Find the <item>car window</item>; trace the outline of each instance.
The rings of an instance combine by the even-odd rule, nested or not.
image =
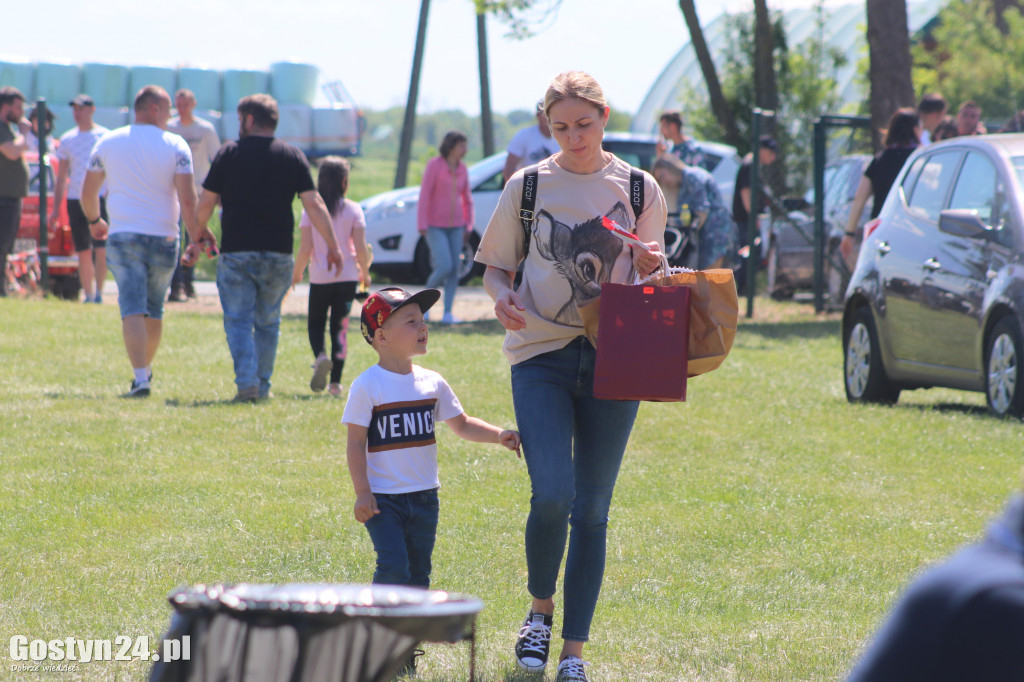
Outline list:
[[[914,186],[927,157],[922,156],[917,158],[904,176],[903,180],[900,187],[903,193],[905,202],[912,196]]]
[[[473,191],[500,191],[503,187],[503,172],[499,171],[475,187]]]
[[[957,179],[949,205],[950,209],[964,209],[974,211],[985,225],[994,228],[998,213],[996,205],[997,173],[992,163],[980,153],[968,152]]]
[[[917,217],[936,222],[945,203],[950,184],[957,170],[962,154],[956,150],[932,154],[925,159],[908,200],[908,207],[911,214]]]
[[[863,160],[857,159],[850,163],[850,173],[847,179],[846,186],[846,202],[852,202],[855,196],[866,166]]]
[[[1024,188],[1024,157],[1013,157],[1011,161],[1017,178],[1017,185]]]

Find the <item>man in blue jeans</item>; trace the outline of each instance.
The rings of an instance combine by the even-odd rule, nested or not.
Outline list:
[[[328,244],[327,262],[333,269],[340,269],[343,257],[325,203],[316,191],[305,154],[293,146],[273,138],[278,120],[277,102],[266,93],[244,97],[238,104],[239,140],[226,143],[218,150],[203,185],[198,211],[198,224],[205,228],[218,203],[222,205],[220,258],[217,269],[217,282],[228,346],[233,360],[237,391],[234,402],[249,402],[269,398],[279,332],[281,303],[292,281],[294,216],[291,206],[296,193],[316,229]],[[195,260],[201,247],[195,242],[186,248],[186,260]]]
[[[171,109],[171,99],[167,92],[158,86],[146,86],[139,91],[134,101],[135,123],[106,133],[93,147],[81,195],[81,208],[95,240],[107,239],[107,264],[117,283],[124,342],[135,376],[125,397],[142,398],[150,396],[153,360],[161,340],[163,306],[178,257],[179,213],[193,240],[215,242],[214,236],[207,228],[200,229],[195,220],[196,201],[190,149],[182,138],[166,131]],[[110,218],[109,226],[101,214],[99,192],[105,180],[108,188],[107,208]]]

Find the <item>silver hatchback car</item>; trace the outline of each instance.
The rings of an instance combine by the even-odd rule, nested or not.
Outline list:
[[[842,330],[846,395],[850,401],[894,403],[905,389],[937,386],[985,392],[990,410],[1000,416],[1021,416],[1024,411],[1024,193],[1024,134],[956,138],[918,149],[908,160],[894,184],[878,218],[867,224],[858,262],[845,296]]]

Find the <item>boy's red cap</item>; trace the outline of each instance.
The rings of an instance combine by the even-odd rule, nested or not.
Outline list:
[[[425,289],[415,294],[410,293],[398,287],[388,287],[373,293],[363,304],[361,316],[361,331],[367,342],[371,344],[375,333],[393,313],[402,307],[415,302],[424,314],[440,299],[441,293],[438,289]]]

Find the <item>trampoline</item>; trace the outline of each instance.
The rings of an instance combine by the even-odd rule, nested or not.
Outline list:
[[[393,679],[418,642],[470,642],[470,681],[475,677],[475,619],[484,604],[476,597],[400,586],[349,584],[295,584],[273,585],[240,584],[189,587],[174,591],[168,598],[174,609],[170,626],[163,638],[183,653],[180,660],[160,660],[153,665],[150,682],[329,682],[383,682]]]

